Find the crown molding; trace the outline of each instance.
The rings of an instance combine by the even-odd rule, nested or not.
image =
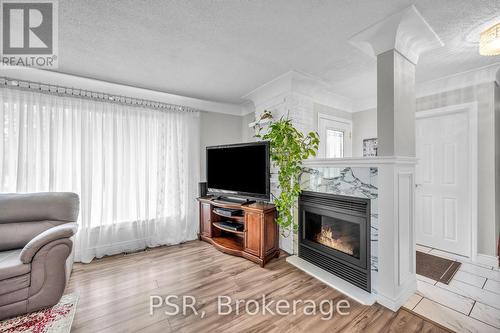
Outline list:
[[[486,83],[492,83],[496,81],[500,85],[500,62],[490,65],[458,73],[432,80],[419,83],[416,84],[416,97],[419,98],[455,90]],[[357,101],[353,106],[353,112],[359,112],[377,108],[376,97],[374,97]]]
[[[241,116],[245,116],[252,113],[255,113],[255,107],[251,101],[245,101],[247,102],[243,102],[240,107],[241,107]]]
[[[113,95],[129,96],[134,98],[150,100],[166,103],[180,105],[189,107],[203,111],[220,113],[241,116],[245,114],[246,110],[243,105],[216,102],[177,95],[164,92],[135,87],[121,84],[93,79],[64,73],[38,69],[36,68],[0,66],[0,76],[4,76],[16,79],[70,87],[86,90],[97,91]]]
[[[374,57],[390,50],[395,49],[414,64],[418,63],[419,56],[423,53],[444,45],[439,37],[413,4],[411,6],[384,19],[376,23],[351,37],[349,41],[351,44],[370,56]]]
[[[271,100],[292,90],[292,81],[293,71],[289,71],[280,75],[256,88],[240,98],[244,100],[253,102],[256,109],[261,105],[266,103]]]
[[[321,79],[309,74],[293,70],[285,73],[277,77],[246,94],[241,98],[253,102],[256,108],[269,102],[269,101],[281,96],[292,93],[300,94],[304,97],[311,99],[313,102],[352,113],[353,104],[350,98],[334,93],[330,85]]]
[[[491,83],[500,80],[500,62],[490,65],[455,74],[416,84],[416,96],[417,98],[464,88],[485,83]]]

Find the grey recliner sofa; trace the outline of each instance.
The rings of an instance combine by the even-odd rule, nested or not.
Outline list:
[[[79,197],[76,193],[55,192],[51,193],[13,194],[0,194],[0,320],[10,317],[34,311],[57,304],[63,294],[72,265],[73,242],[71,238],[77,231],[77,219],[79,211]]]

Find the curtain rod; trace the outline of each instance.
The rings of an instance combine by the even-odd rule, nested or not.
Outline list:
[[[6,77],[0,77],[0,88],[6,88],[35,91],[41,93],[61,96],[96,100],[102,102],[107,102],[154,109],[194,112],[199,111],[196,109],[180,105],[172,104],[161,102],[118,95],[75,88],[43,83],[17,79]]]

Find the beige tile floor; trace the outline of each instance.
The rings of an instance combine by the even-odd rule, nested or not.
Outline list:
[[[436,281],[423,276],[417,275],[417,291],[408,301],[405,307],[456,332],[500,332],[500,270],[493,267],[469,262],[462,257],[438,250],[419,245],[417,245],[417,250],[423,252],[463,262],[461,267],[448,285]]]

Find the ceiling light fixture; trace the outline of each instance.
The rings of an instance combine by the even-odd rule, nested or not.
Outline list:
[[[482,55],[489,56],[500,55],[500,22],[483,31],[480,35],[480,40],[479,53]]]

